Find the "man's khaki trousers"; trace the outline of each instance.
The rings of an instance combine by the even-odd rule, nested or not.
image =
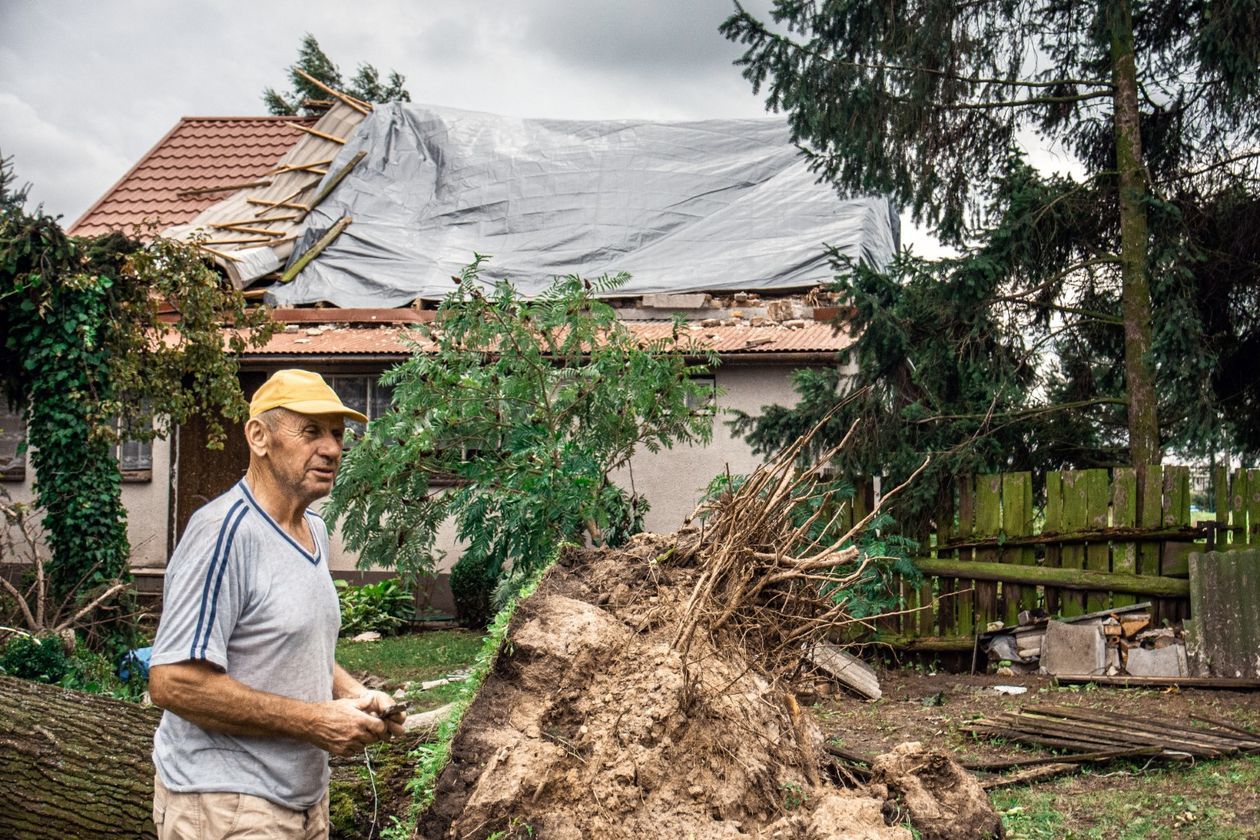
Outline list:
[[[169,791],[156,776],[154,786],[153,819],[159,840],[326,840],[329,835],[329,799],[327,793],[321,802],[304,811],[293,811],[256,796],[233,793],[181,793]]]

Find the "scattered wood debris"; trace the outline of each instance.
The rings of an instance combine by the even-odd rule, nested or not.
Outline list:
[[[1148,602],[1069,618],[1052,619],[1042,611],[1019,613],[1020,624],[1014,628],[994,627],[979,637],[991,663],[1003,664],[1013,674],[1038,672],[1052,675],[1141,676],[1146,677],[1179,678],[1190,674],[1185,644],[1180,627],[1150,628],[1152,605]]]
[[[811,648],[806,657],[807,663],[865,699],[873,701],[881,699],[882,693],[878,678],[873,668],[860,659],[846,652],[838,645],[827,643],[818,643]]]
[[[1260,752],[1260,733],[1253,733],[1235,726],[1226,727],[1215,723],[1201,722],[1197,724],[1174,720],[1126,715],[1121,713],[1047,705],[1026,706],[1017,712],[1005,712],[992,719],[974,721],[962,726],[963,730],[982,737],[998,738],[1093,755],[1108,751],[1116,752],[1115,758],[1126,757],[1121,751],[1153,751],[1150,756],[1169,759],[1210,758]],[[1057,760],[1070,761],[1069,757],[1055,756]]]

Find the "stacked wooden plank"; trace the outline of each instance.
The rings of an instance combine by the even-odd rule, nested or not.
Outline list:
[[[1212,758],[1241,754],[1260,753],[1260,735],[1226,722],[1196,716],[1190,721],[1133,716],[1115,712],[1046,705],[1025,706],[1019,712],[1005,712],[993,718],[970,722],[961,728],[978,736],[1004,739],[1079,753],[1115,753],[1114,757],[1148,754],[1171,759]]]

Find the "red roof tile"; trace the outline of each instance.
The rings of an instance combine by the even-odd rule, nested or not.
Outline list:
[[[835,331],[830,324],[807,322],[805,326],[792,328],[778,324],[756,327],[737,325],[692,328],[684,325],[681,347],[699,352],[714,351],[724,355],[779,353],[823,353],[838,352],[851,344],[852,340],[847,334]],[[393,326],[363,327],[333,326],[313,326],[277,333],[264,348],[249,350],[246,356],[299,355],[407,355],[410,351],[403,337],[409,331]],[[673,328],[672,322],[623,322],[641,341],[652,341],[670,338]],[[419,334],[412,332],[413,338],[420,340]],[[431,347],[430,343],[422,341],[422,346]]]
[[[251,182],[262,178],[303,134],[284,123],[314,124],[314,119],[282,117],[184,117],[165,136],[67,230],[74,235],[95,235],[118,229],[130,233],[136,225],[154,221],[160,228],[189,221],[204,209],[230,195],[229,191],[181,197],[179,191]]]

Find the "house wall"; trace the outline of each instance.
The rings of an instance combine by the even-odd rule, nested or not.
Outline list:
[[[672,532],[683,524],[683,519],[695,509],[710,481],[728,468],[732,475],[751,472],[761,461],[744,440],[734,434],[728,424],[736,410],[758,415],[764,406],[773,404],[794,405],[798,399],[791,387],[789,374],[796,366],[779,363],[726,363],[714,372],[719,392],[714,418],[712,442],[708,446],[686,445],[655,453],[640,451],[633,458],[629,469],[620,470],[612,476],[620,487],[630,488],[632,473],[634,489],[647,497],[651,507],[644,519],[645,530],[657,532]]]
[[[750,472],[761,461],[743,440],[735,436],[727,423],[735,410],[756,414],[767,404],[793,405],[797,400],[790,383],[790,372],[803,365],[786,361],[728,361],[713,372],[717,389],[712,442],[706,446],[687,445],[656,453],[641,451],[635,455],[630,468],[618,471],[613,480],[629,489],[632,475],[634,489],[648,498],[651,506],[644,520],[648,531],[669,532],[677,529],[703,496],[704,489],[715,476],[727,469],[733,474]],[[123,484],[123,500],[128,512],[128,534],[132,547],[134,568],[159,570],[166,565],[171,515],[174,447],[170,441],[160,439],[153,442],[153,480],[145,482],[130,482]],[[244,453],[201,452],[214,473],[223,472],[221,486],[230,486],[244,470]],[[343,575],[356,569],[357,555],[347,549],[335,529],[330,536],[330,569]],[[439,530],[436,548],[446,554],[437,571],[447,573],[462,552],[450,521]],[[4,486],[15,500],[31,499],[32,470],[28,467],[24,482],[5,482]],[[187,435],[185,445],[196,446],[197,436]],[[449,596],[445,591],[434,602],[445,602]],[[445,581],[438,580],[437,589],[446,590]]]
[[[150,480],[124,481],[121,493],[123,503],[127,511],[127,530],[132,553],[132,564],[136,567],[164,567],[167,559],[167,528],[170,487],[171,446],[168,440],[154,440],[152,447],[152,476]],[[33,498],[34,471],[30,465],[29,455],[24,479],[20,481],[5,480],[0,486],[15,502],[31,502]]]

